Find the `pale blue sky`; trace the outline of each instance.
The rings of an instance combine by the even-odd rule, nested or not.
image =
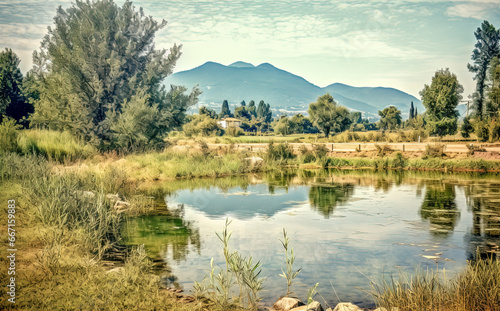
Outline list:
[[[268,1],[229,0],[225,1],[168,1],[141,0],[133,2],[136,7],[142,6],[146,14],[169,21],[167,27],[156,35],[157,46],[168,48],[174,43],[183,44],[183,54],[175,71],[187,70],[200,65],[207,61],[214,61],[227,65],[235,61],[242,60],[256,65],[267,62],[298,75],[319,86],[339,82],[357,86],[380,86],[395,87],[418,97],[418,93],[431,78],[437,69],[446,68],[457,74],[468,95],[474,90],[474,82],[466,67],[475,43],[473,32],[485,18],[500,28],[500,0],[450,1],[397,0],[351,1],[282,0]],[[69,6],[72,1],[54,0],[0,0],[0,48],[10,47],[22,58],[21,68],[24,72],[31,67],[31,52],[38,48],[41,40],[52,20],[58,5]]]

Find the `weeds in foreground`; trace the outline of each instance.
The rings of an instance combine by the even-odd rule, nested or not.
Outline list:
[[[429,271],[423,272],[418,270],[413,277],[401,272],[397,280],[391,277],[390,281],[384,280],[381,285],[372,281],[372,295],[377,305],[386,309],[397,308],[401,311],[426,310],[449,310],[460,311],[473,310],[496,311],[500,310],[500,263],[498,259],[489,258],[468,262],[467,268],[463,272],[451,279],[447,278],[444,271],[442,277],[439,272]]]
[[[293,266],[295,259],[293,248],[289,248],[289,238],[285,229],[283,229],[283,240],[279,240],[282,244],[285,251],[285,257],[286,271],[282,270],[282,274],[279,275],[287,280],[287,290],[286,297],[293,293],[291,289],[294,277],[295,279],[302,269],[294,270]]]
[[[228,230],[231,221],[227,219],[222,234],[216,233],[223,245],[223,250],[225,261],[225,268],[214,265],[214,259],[211,260],[211,270],[209,274],[205,276],[201,283],[195,281],[194,290],[194,294],[197,299],[208,298],[221,310],[233,310],[238,307],[253,310],[258,310],[258,304],[261,299],[258,294],[263,288],[263,284],[264,278],[260,277],[261,270],[261,266],[260,262],[254,263],[252,256],[243,257],[236,251],[229,250],[229,242],[232,232]],[[236,290],[238,290],[238,294],[234,295]]]

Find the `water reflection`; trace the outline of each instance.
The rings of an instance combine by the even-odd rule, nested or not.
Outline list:
[[[429,220],[431,225],[430,228],[431,232],[436,235],[446,235],[453,231],[460,216],[460,211],[457,209],[455,189],[455,185],[438,181],[427,182],[427,188],[421,205],[420,214],[423,219]]]
[[[220,263],[224,261],[220,251],[220,244],[214,233],[220,231],[227,216],[234,220],[232,247],[263,261],[264,269],[263,274],[269,276],[264,299],[274,299],[283,293],[283,283],[280,277],[282,251],[278,240],[281,228],[286,227],[290,232],[297,257],[297,268],[302,267],[304,271],[297,280],[297,294],[302,297],[310,286],[320,281],[319,290],[324,296],[331,292],[330,280],[342,299],[360,302],[365,307],[371,306],[365,295],[352,289],[359,287],[369,289],[369,281],[358,270],[372,277],[377,274],[396,272],[402,267],[412,272],[415,266],[435,268],[438,261],[439,268],[453,269],[464,267],[466,259],[475,259],[477,247],[481,256],[498,254],[500,242],[500,184],[497,176],[478,176],[436,173],[351,171],[339,170],[286,170],[263,174],[254,174],[229,178],[182,180],[148,186],[143,190],[159,198],[165,197],[169,207],[185,204],[186,214],[177,217],[151,216],[128,219],[125,227],[130,244],[145,244],[149,251],[161,255],[172,267],[173,272],[179,279],[179,283],[188,289],[194,280],[200,281],[207,271],[211,257]],[[337,299],[326,296],[330,303]]]
[[[337,205],[342,204],[347,202],[354,192],[354,185],[349,183],[342,184],[338,182],[337,184],[319,185],[314,185],[310,187],[309,194],[309,202],[312,209],[318,212],[326,218],[332,215]]]

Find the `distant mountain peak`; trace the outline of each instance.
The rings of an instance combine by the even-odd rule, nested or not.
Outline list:
[[[263,63],[257,66],[257,68],[268,69],[277,69],[276,67],[271,64],[266,62],[267,63]]]
[[[231,64],[227,66],[229,67],[244,68],[254,68],[255,66],[253,64],[241,61],[238,61]]]

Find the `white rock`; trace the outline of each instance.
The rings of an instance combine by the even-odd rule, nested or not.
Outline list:
[[[351,303],[340,303],[332,310],[335,311],[363,311],[362,309],[355,305]]]
[[[295,298],[287,297],[281,297],[273,306],[274,310],[279,311],[289,311],[303,304],[301,301]]]
[[[306,305],[294,308],[291,310],[289,311],[323,311],[323,309],[320,303],[316,301],[314,301],[308,305]]]

